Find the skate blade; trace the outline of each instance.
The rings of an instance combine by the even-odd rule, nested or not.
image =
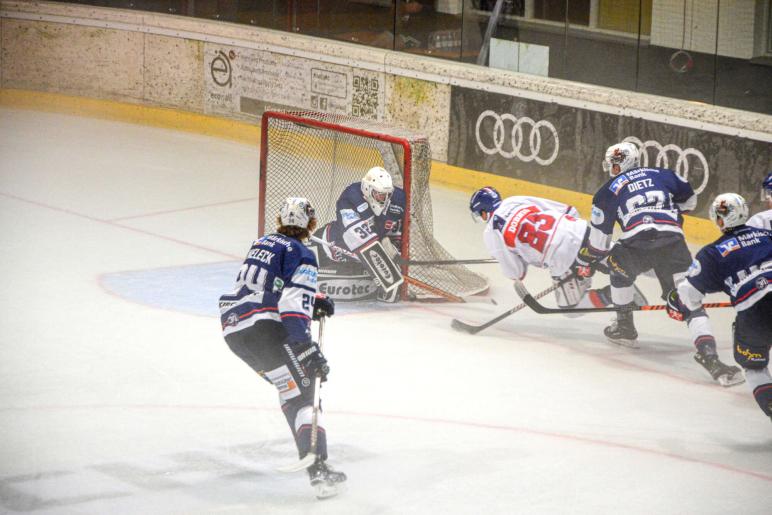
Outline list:
[[[636,340],[611,338],[607,337],[608,342],[621,347],[629,348],[634,349],[638,349],[639,347],[637,339]]]
[[[335,496],[344,491],[345,489],[344,483],[339,483],[329,484],[325,482],[320,482],[320,483],[313,485],[317,499],[327,499]]]
[[[735,385],[744,383],[745,380],[741,373],[736,373],[732,376],[724,375],[719,377],[717,380],[720,385],[724,387],[730,387]]]

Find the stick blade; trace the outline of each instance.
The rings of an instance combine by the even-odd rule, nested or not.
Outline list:
[[[315,453],[308,453],[304,458],[294,463],[287,465],[281,466],[276,468],[277,471],[285,473],[291,473],[296,472],[307,469],[309,467],[316,461],[317,457]]]
[[[480,329],[479,327],[473,326],[465,323],[457,319],[453,319],[451,322],[451,327],[456,330],[462,332],[469,334],[476,334]]]

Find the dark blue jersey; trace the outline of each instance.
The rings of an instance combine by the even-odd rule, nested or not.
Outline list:
[[[622,230],[619,240],[630,238],[641,232],[650,230],[683,233],[681,226],[683,222],[682,212],[692,210],[696,205],[696,196],[690,185],[671,170],[659,168],[635,168],[610,179],[600,188],[593,198],[590,240],[591,251],[601,255],[610,249],[614,226],[617,222]]]
[[[310,323],[317,284],[317,261],[315,255],[299,240],[279,234],[271,234],[254,241],[238,274],[234,290],[230,293],[222,295],[219,302],[223,332],[226,335],[252,326],[256,321],[268,319],[282,322],[290,338],[294,341],[304,342],[310,340]]]
[[[717,240],[699,251],[689,271],[687,281],[702,294],[722,291],[729,295],[732,303],[738,311],[747,309],[767,294],[772,292],[772,231],[742,225],[732,229]]]
[[[406,201],[405,192],[400,188],[394,188],[389,205],[380,215],[376,216],[365,199],[361,190],[361,183],[357,182],[348,186],[341,194],[336,205],[336,219],[327,226],[325,232],[325,240],[350,251],[355,252],[369,243],[385,238],[389,238],[394,246],[400,250],[401,244],[403,223]]]

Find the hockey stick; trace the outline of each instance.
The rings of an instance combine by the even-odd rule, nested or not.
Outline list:
[[[522,303],[516,306],[485,323],[477,326],[465,323],[457,319],[453,319],[451,323],[451,327],[459,331],[474,335],[483,330],[493,325],[501,320],[526,307],[527,303]],[[558,288],[559,284],[553,284],[552,286],[537,294],[535,298],[541,298]]]
[[[277,470],[281,472],[285,472],[289,473],[304,470],[314,464],[318,456],[317,450],[318,440],[318,417],[320,405],[321,374],[317,373],[314,380],[314,391],[310,447],[309,452],[301,459],[297,462],[289,465],[278,467]],[[323,333],[325,317],[319,318],[318,346],[321,353],[323,345]]]
[[[514,284],[515,289],[526,305],[534,311],[541,314],[589,313],[612,312],[620,311],[618,307],[582,308],[549,308],[542,305],[530,294],[522,283],[516,280]],[[632,311],[658,311],[667,309],[667,305],[645,305],[643,306],[635,306],[629,309]],[[703,308],[717,308],[732,307],[731,302],[718,302],[716,303],[709,303],[703,304]]]
[[[467,302],[463,298],[452,294],[443,290],[430,285],[424,282],[407,275],[403,273],[403,278],[406,282],[442,297],[449,301],[463,303]],[[311,235],[309,239],[314,242],[340,252],[346,256],[357,261],[361,262],[359,256],[347,250],[332,244],[315,236]]]

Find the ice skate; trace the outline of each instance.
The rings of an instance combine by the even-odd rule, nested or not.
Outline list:
[[[628,311],[619,311],[616,320],[609,326],[604,329],[604,334],[609,342],[618,345],[630,348],[638,348],[638,344],[637,340],[638,334],[633,323],[632,312]]]
[[[721,362],[717,355],[713,354],[706,354],[698,352],[694,355],[694,360],[706,369],[713,379],[723,386],[727,387],[742,383],[745,381],[742,373],[739,367],[733,366],[729,366]]]
[[[323,499],[332,497],[343,491],[345,482],[347,478],[343,472],[336,471],[333,469],[322,460],[318,460],[311,466],[307,469],[309,476],[311,485],[314,489],[318,499]]]

